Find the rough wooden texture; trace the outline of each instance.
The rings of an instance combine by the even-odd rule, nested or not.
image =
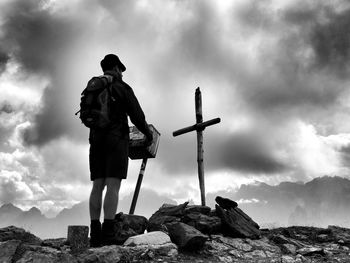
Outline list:
[[[204,172],[203,157],[204,153],[203,146],[203,131],[206,127],[221,122],[220,117],[203,123],[202,106],[202,100],[200,88],[198,86],[195,93],[195,103],[196,123],[194,126],[190,126],[173,132],[173,136],[177,136],[182,134],[196,130],[197,134],[197,152],[198,174],[199,182],[201,198],[201,202],[202,206],[206,206],[205,195],[205,189]]]
[[[192,250],[190,251],[197,250],[203,248],[204,245],[208,238],[206,235],[204,235],[199,231],[193,227],[190,226],[184,223],[178,222],[180,223],[176,223],[168,224],[167,227],[168,228],[171,240],[180,248],[186,250]]]
[[[89,235],[89,227],[87,226],[75,225],[71,225],[69,226],[68,227],[68,231],[67,240],[73,251],[77,251],[87,249],[89,246],[88,233]]]
[[[137,201],[141,186],[142,182],[146,167],[148,158],[144,158],[142,161],[142,162],[138,178],[134,193],[131,206],[129,212],[130,215],[134,214],[135,209]]]
[[[243,216],[244,212],[237,208],[226,210],[217,205],[216,206],[217,215],[221,218],[222,222],[223,230],[223,234],[228,236],[235,237],[256,239],[260,237],[260,232],[256,225],[258,225],[249,218],[250,217]]]
[[[203,130],[201,129],[202,130],[197,130],[197,157],[198,169],[199,187],[200,185],[201,202],[202,206],[206,206],[205,195],[205,190],[204,171],[203,156],[204,152],[203,147]],[[195,104],[196,120],[196,124],[199,124],[203,122],[202,109],[202,100],[201,93],[199,88],[197,88],[195,94]]]

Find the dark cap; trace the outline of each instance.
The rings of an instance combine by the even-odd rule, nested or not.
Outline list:
[[[118,66],[121,70],[123,73],[126,69],[126,68],[123,63],[122,63],[117,55],[113,54],[109,54],[104,57],[104,58],[100,63],[102,70],[105,71],[113,69],[113,67]]]

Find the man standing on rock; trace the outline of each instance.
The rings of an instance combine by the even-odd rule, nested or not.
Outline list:
[[[128,166],[129,136],[128,116],[133,124],[146,136],[149,145],[152,141],[152,134],[145,119],[145,116],[136,97],[133,92],[132,88],[122,80],[122,73],[127,69],[117,55],[109,54],[104,57],[100,64],[105,75],[111,76],[112,82],[108,84],[113,100],[111,103],[111,113],[112,125],[104,129],[98,129],[90,128],[89,143],[90,141],[90,152],[89,156],[91,181],[93,181],[89,202],[89,206],[91,222],[90,229],[90,246],[95,247],[103,245],[116,244],[116,232],[114,220],[118,203],[119,191],[122,179],[126,179]],[[103,202],[104,221],[101,227],[100,216],[102,207],[103,191],[106,186],[106,191]]]

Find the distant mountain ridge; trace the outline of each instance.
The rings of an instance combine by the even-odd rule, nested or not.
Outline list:
[[[297,182],[283,182],[275,186],[272,186],[265,183],[246,185],[242,185],[237,192],[227,192],[226,196],[235,200],[243,202],[240,205],[245,211],[257,221],[264,225],[284,226],[293,225],[309,225],[323,227],[330,225],[337,225],[346,227],[350,227],[350,180],[346,178],[335,176],[322,176],[305,183]]]
[[[236,191],[222,191],[207,194],[206,200],[208,205],[213,208],[215,207],[215,197],[219,195],[239,202],[239,206],[252,218],[263,227],[273,227],[295,225],[327,227],[329,225],[336,225],[346,227],[350,227],[350,179],[339,177],[322,176],[305,183],[297,182],[283,182],[275,186],[272,186],[265,183],[243,185]],[[27,211],[24,211],[12,204],[5,204],[0,207],[0,227],[4,227],[10,225],[14,225],[25,228],[41,238],[45,238],[62,237],[66,236],[67,226],[76,224],[83,225],[89,225],[88,201],[84,201],[75,205],[71,208],[65,208],[54,218],[47,218],[39,209],[34,207]],[[171,203],[176,204],[176,202],[149,189],[142,189],[136,209],[136,213],[148,217],[160,207],[164,203]],[[132,193],[119,202],[118,211],[128,212],[132,197]]]
[[[90,225],[89,214],[89,206],[88,201],[83,201],[69,208],[65,208],[58,213],[56,217],[52,218],[47,218],[38,208],[33,207],[26,212],[12,204],[5,204],[0,207],[0,228],[12,225],[23,228],[42,238],[46,238],[65,237],[67,234],[67,229],[68,225]],[[148,217],[160,207],[164,203],[176,204],[175,200],[160,195],[149,189],[142,189],[139,197],[135,212],[141,215]],[[132,198],[133,192],[121,199],[118,206],[118,212],[121,211],[128,213]]]

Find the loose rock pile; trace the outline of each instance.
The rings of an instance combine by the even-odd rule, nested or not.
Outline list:
[[[116,221],[118,225],[120,240],[124,244],[92,248],[79,251],[73,250],[66,238],[41,240],[22,229],[12,226],[0,229],[0,262],[18,263],[23,262],[71,262],[75,263],[108,262],[204,262],[280,262],[285,263],[308,262],[350,262],[350,230],[334,226],[330,226],[326,229],[310,227],[294,227],[259,230],[259,226],[250,218],[240,210],[234,201],[218,197],[216,209],[212,211],[209,207],[197,206],[190,206],[186,203],[176,206],[164,205],[148,219],[140,216],[117,214]],[[147,228],[148,233],[144,233]]]
[[[169,234],[172,240],[180,249],[191,250],[197,250],[203,247],[203,246],[208,239],[207,235],[220,234],[232,237],[239,237],[256,239],[260,237],[259,225],[253,221],[250,217],[237,207],[237,203],[231,200],[217,196],[216,201],[218,204],[212,212],[210,207],[202,206],[188,206],[188,202],[177,206],[168,205],[164,205],[150,217],[147,231],[163,231]]]

